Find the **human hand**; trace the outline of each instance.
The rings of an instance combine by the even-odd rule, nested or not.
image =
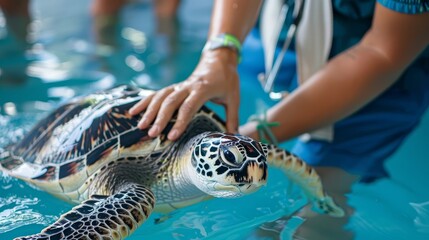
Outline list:
[[[236,133],[238,125],[239,87],[239,83],[237,71],[237,56],[235,52],[225,48],[221,48],[214,51],[205,52],[202,57],[198,65],[189,78],[182,82],[174,85],[168,86],[143,99],[132,107],[129,111],[132,116],[146,110],[138,124],[138,128],[145,129],[149,127],[148,135],[152,137],[158,136],[165,127],[178,109],[177,119],[168,135],[168,139],[175,140],[184,132],[192,117],[200,108],[206,102],[210,100],[213,102],[224,106],[226,113],[226,123],[227,131]]]

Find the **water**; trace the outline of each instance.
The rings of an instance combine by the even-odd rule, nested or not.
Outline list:
[[[29,37],[33,40],[32,51],[20,52],[19,44],[7,34],[4,18],[0,18],[0,69],[2,85],[0,89],[0,148],[21,139],[35,122],[64,101],[74,96],[124,83],[156,88],[182,80],[190,73],[197,62],[207,31],[211,1],[183,0],[179,13],[180,30],[170,35],[175,44],[170,44],[168,34],[161,34],[157,30],[149,1],[136,1],[126,6],[120,19],[120,29],[115,39],[116,47],[110,48],[100,43],[94,31],[94,20],[89,13],[90,1],[76,0],[71,4],[65,0],[34,0],[30,7],[33,20]],[[429,129],[429,111],[417,130],[410,136],[402,147],[386,164],[393,178],[383,180],[371,185],[356,184],[348,199],[356,211],[346,227],[354,233],[357,239],[429,239],[429,193],[426,188],[429,183],[427,175],[429,150],[427,146]],[[167,215],[153,214],[147,222],[128,239],[222,239],[273,239],[262,235],[256,229],[265,223],[290,215],[305,204],[305,199],[301,198],[297,189],[288,192],[289,183],[279,171],[270,171],[269,185],[256,193],[239,199],[216,199],[178,210]],[[0,174],[0,239],[8,239],[37,232],[69,210],[71,206],[19,180]],[[263,93],[254,77],[242,75],[242,96],[258,96],[243,100],[239,118],[242,123],[257,109],[262,109],[273,104]],[[278,236],[288,239],[302,222],[298,217],[292,217]],[[17,86],[10,84],[10,79],[23,82]],[[222,115],[219,107],[211,106]],[[283,147],[289,147],[291,143],[285,143]],[[22,74],[25,68],[28,74]]]

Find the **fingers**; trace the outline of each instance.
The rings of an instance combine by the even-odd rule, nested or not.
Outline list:
[[[162,103],[167,96],[174,91],[173,86],[162,89],[153,95],[144,99],[132,108],[132,112],[130,109],[130,113],[140,112],[146,109],[145,113],[143,114],[142,118],[138,124],[139,129],[144,129],[148,127],[154,120],[158,113]]]
[[[171,130],[168,135],[168,139],[172,141],[177,140],[178,137],[183,134],[183,133],[194,115],[204,103],[206,100],[200,96],[196,95],[198,94],[192,94],[194,95],[189,95],[189,97],[184,101],[183,102],[179,110],[176,122]]]
[[[238,131],[238,127],[239,119],[238,115],[239,103],[239,95],[237,94],[233,94],[230,99],[229,104],[225,106],[226,110],[226,127],[228,132],[233,133],[237,133]]]
[[[158,136],[172,118],[174,113],[178,110],[178,114],[176,122],[173,127],[168,136],[169,140],[176,140],[185,130],[193,116],[204,103],[207,99],[199,93],[195,94],[190,93],[191,91],[185,87],[181,89],[178,85],[165,88],[145,98],[132,107],[129,111],[131,115],[135,115],[142,111],[146,110],[138,124],[139,129],[146,129],[152,124],[147,134],[152,137]]]
[[[131,108],[129,109],[129,113],[133,116],[138,114],[147,108],[147,107],[151,101],[154,95],[155,94],[152,94],[141,100],[137,103]]]
[[[171,93],[163,101],[160,107],[154,123],[153,125],[148,132],[149,136],[156,136],[160,134],[162,130],[166,127],[168,123],[173,116],[177,109],[179,109],[183,108],[182,102],[188,97],[188,92],[184,90],[178,90]],[[171,130],[170,133],[171,135]]]

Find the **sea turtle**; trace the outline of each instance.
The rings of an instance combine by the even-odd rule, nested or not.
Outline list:
[[[206,107],[202,107],[195,115],[186,131],[180,139],[174,142],[168,140],[165,136],[176,120],[173,119],[159,137],[152,138],[147,135],[147,130],[141,130],[136,127],[140,116],[131,116],[127,110],[141,99],[153,92],[128,86],[120,86],[109,90],[74,99],[59,108],[36,125],[24,139],[0,154],[0,167],[2,171],[32,184],[62,199],[78,205],[64,214],[54,223],[37,234],[16,239],[122,239],[129,235],[148,218],[153,210],[166,212],[193,204],[214,197],[237,197],[256,191],[267,182],[267,165],[273,165],[282,169],[291,180],[300,186],[317,211],[334,216],[343,216],[344,212],[323,191],[320,179],[315,171],[294,155],[273,145],[263,144],[241,135],[225,133],[225,124],[217,115]]]

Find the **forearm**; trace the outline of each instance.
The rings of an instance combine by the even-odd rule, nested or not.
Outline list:
[[[247,35],[255,24],[258,17],[262,1],[260,0],[215,0],[214,3],[208,39],[215,37],[220,34],[226,33],[234,36],[242,43]],[[201,74],[199,70],[201,65],[221,64],[235,72],[238,63],[237,52],[233,51],[229,48],[219,48],[214,51],[205,51],[200,61],[200,66],[196,68],[197,74]],[[206,72],[205,67],[203,67],[203,75]],[[234,78],[235,81],[238,81],[238,78]]]
[[[209,38],[217,35],[221,33],[228,33],[233,35],[243,42],[246,36],[254,25],[257,19],[262,1],[260,0],[215,0],[214,3],[210,29],[209,34]]]
[[[272,129],[276,136],[280,141],[289,139],[298,135],[333,123],[347,116],[360,108],[373,99],[394,83],[406,66],[399,68],[391,63],[388,59],[373,49],[362,45],[359,45],[354,48],[347,51],[337,57],[331,61],[320,71],[306,82],[297,90],[276,106],[271,109],[268,114],[268,120],[281,123],[278,127]]]

